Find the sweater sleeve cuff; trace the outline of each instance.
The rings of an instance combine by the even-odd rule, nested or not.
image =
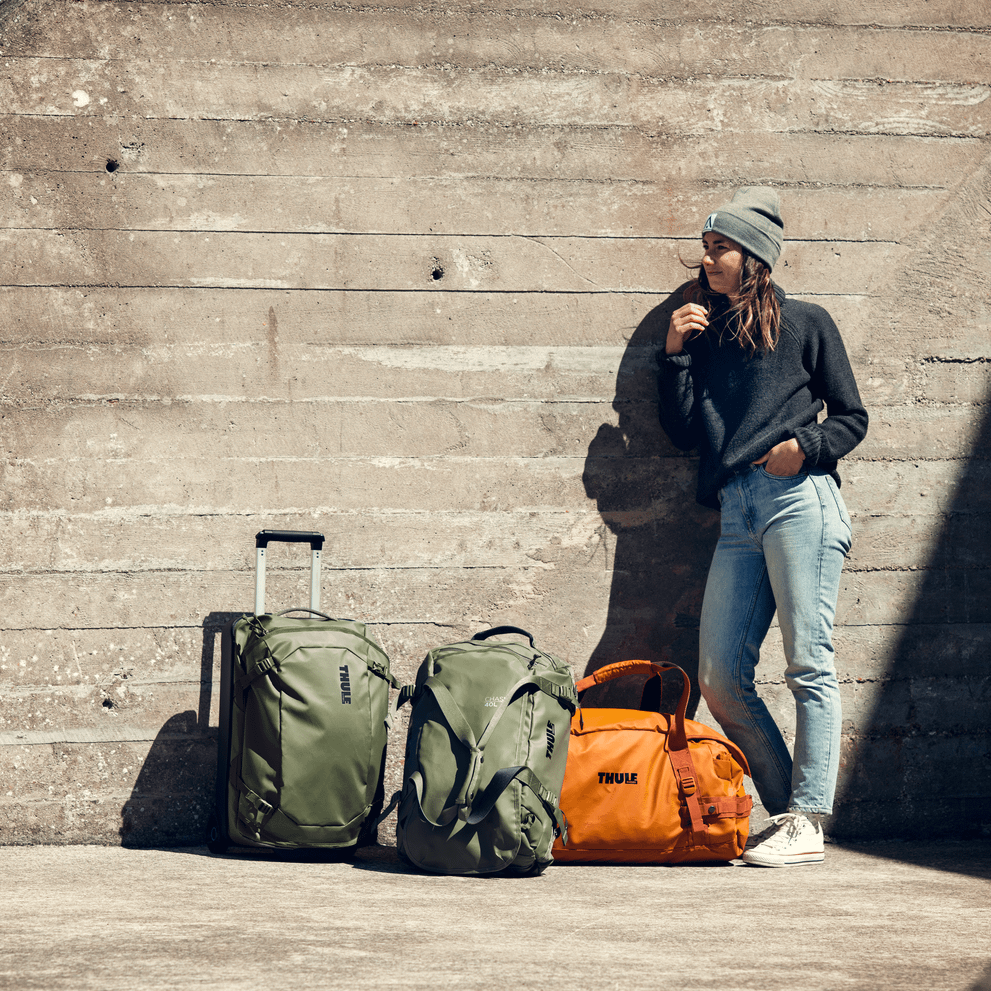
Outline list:
[[[813,467],[819,464],[822,442],[822,430],[817,424],[797,429],[794,435],[805,455],[806,464]]]
[[[675,370],[690,368],[692,363],[690,354],[683,351],[679,353],[670,355],[663,352],[660,353],[658,361],[661,368],[669,368]]]

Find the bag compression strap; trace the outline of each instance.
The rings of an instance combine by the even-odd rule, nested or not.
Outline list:
[[[439,827],[446,826],[456,818],[467,823],[472,814],[472,805],[479,787],[480,772],[485,745],[513,700],[521,690],[530,688],[542,691],[554,698],[563,706],[573,713],[577,706],[573,689],[568,686],[560,686],[542,677],[526,674],[516,683],[495,709],[483,733],[477,740],[468,721],[447,687],[436,678],[428,678],[421,687],[431,692],[450,729],[469,753],[469,765],[451,804],[441,812],[436,821],[424,815],[428,822]],[[418,771],[410,775],[422,810],[422,777]]]
[[[563,844],[568,845],[567,820],[563,812],[557,805],[555,795],[545,787],[532,769],[525,765],[502,768],[496,773],[475,804],[471,813],[465,821],[467,825],[476,825],[484,820],[492,810],[500,796],[514,779],[518,779],[534,792],[556,824],[556,833],[561,836]]]
[[[260,830],[276,811],[276,807],[267,802],[248,787],[239,776],[237,781],[241,798],[247,803],[251,811],[247,813],[242,804],[238,802],[238,819],[256,840],[260,838]]]
[[[699,799],[703,816],[714,816],[718,818],[738,818],[749,815],[752,810],[753,801],[750,795],[743,796],[703,796]]]
[[[470,811],[470,801],[478,787],[475,781],[479,773],[483,757],[481,741],[477,741],[470,725],[454,698],[443,684],[433,679],[427,679],[422,687],[432,694],[450,730],[469,753],[469,765],[451,804],[441,812],[436,821],[424,815],[428,822],[437,827],[446,826],[456,818],[466,819]],[[409,775],[417,794],[417,798],[422,810],[422,776],[418,770]],[[483,737],[487,735],[505,709],[505,700],[487,727]]]
[[[257,679],[264,676],[277,667],[277,662],[265,638],[278,630],[270,630],[261,635],[252,647],[252,654],[257,648],[259,642],[264,646],[265,655],[261,660],[249,662],[248,669],[234,681],[234,689],[237,694],[243,692]],[[392,688],[399,690],[404,687],[381,660],[363,657],[349,648],[349,653],[366,666],[371,673],[388,682]],[[367,643],[385,656],[381,648],[371,640],[358,634],[352,634]]]
[[[702,821],[702,813],[699,801],[699,779],[690,752],[686,745],[685,749],[670,749],[669,757],[679,789],[689,813],[692,833],[704,833],[708,831],[708,826]]]
[[[242,693],[257,680],[267,674],[276,667],[276,661],[266,644],[266,654],[262,659],[254,663],[239,677],[235,680],[234,689],[236,694]]]
[[[435,827],[442,828],[451,824],[457,816],[460,820],[455,833],[464,825],[475,826],[482,822],[491,812],[499,798],[514,780],[519,780],[538,797],[555,824],[555,834],[561,837],[564,844],[568,843],[568,825],[566,816],[556,803],[554,794],[544,786],[533,770],[524,764],[502,768],[494,776],[472,807],[468,810],[449,807],[434,821],[423,810],[422,796],[423,780],[419,771],[413,772],[408,779],[413,785],[420,813],[427,822]],[[382,816],[383,820],[398,803],[402,793],[396,792],[389,806]]]
[[[229,764],[228,779],[237,798],[237,818],[254,839],[259,840],[261,829],[276,811],[276,806],[268,802],[247,785],[242,776],[243,751]],[[243,808],[246,802],[248,809]]]

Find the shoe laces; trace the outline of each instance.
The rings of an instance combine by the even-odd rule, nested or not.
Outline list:
[[[817,828],[805,814],[793,812],[787,812],[771,818],[777,823],[777,831],[774,836],[781,836],[785,842],[789,841],[799,835],[807,824],[814,832]]]
[[[806,822],[815,830],[815,825],[805,814],[796,812],[786,812],[769,817],[769,824],[752,838],[753,842],[748,841],[747,847],[750,848],[766,841],[778,840],[787,843],[801,832]]]

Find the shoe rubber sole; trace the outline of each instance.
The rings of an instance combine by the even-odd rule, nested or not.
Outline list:
[[[813,851],[806,853],[795,853],[784,856],[778,856],[759,853],[755,851],[746,851],[740,858],[746,865],[762,867],[781,867],[798,866],[821,863],[824,861],[824,851]]]

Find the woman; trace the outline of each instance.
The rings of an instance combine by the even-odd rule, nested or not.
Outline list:
[[[661,423],[674,445],[699,452],[697,501],[721,512],[721,532],[708,576],[701,617],[699,681],[704,699],[725,733],[746,755],[761,802],[772,817],[767,828],[751,839],[742,859],[757,866],[782,866],[820,862],[825,858],[820,817],[831,812],[839,763],[841,712],[831,636],[842,565],[850,546],[851,526],[840,492],[837,462],[865,437],[868,421],[841,337],[823,308],[787,298],[769,277],[782,248],[783,225],[776,191],[750,187],[738,190],[731,202],[708,217],[703,230],[703,255],[697,280],[684,288],[685,303],[671,315],[659,373]],[[787,664],[784,677],[795,699],[797,720],[794,759],[753,683],[760,649],[777,609]]]

